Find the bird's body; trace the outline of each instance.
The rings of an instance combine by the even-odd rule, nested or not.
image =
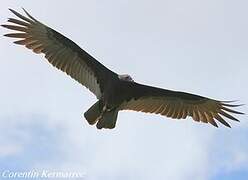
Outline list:
[[[158,114],[176,119],[184,119],[190,115],[194,120],[199,122],[210,123],[218,128],[216,120],[229,127],[231,126],[222,118],[224,117],[235,121],[239,121],[229,113],[239,114],[243,113],[231,109],[240,105],[234,105],[229,101],[219,101],[201,96],[187,93],[168,90],[149,86],[137,83],[128,75],[119,75],[106,67],[72,41],[58,32],[45,25],[34,18],[24,10],[28,18],[11,9],[9,10],[22,20],[11,18],[7,21],[15,25],[1,25],[4,27],[18,32],[7,34],[5,36],[20,39],[13,43],[23,45],[37,53],[41,53],[45,54],[45,58],[55,67],[65,72],[74,79],[89,89],[96,96],[98,100],[84,115],[90,125],[97,124],[97,128],[107,128],[111,129],[115,127],[118,114],[120,110],[131,110]]]

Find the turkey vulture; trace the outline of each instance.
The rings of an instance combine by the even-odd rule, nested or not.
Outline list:
[[[90,125],[98,124],[95,126],[99,129],[106,128],[111,129],[115,127],[119,110],[131,110],[158,114],[175,119],[184,119],[190,115],[194,121],[207,123],[211,123],[213,126],[218,127],[216,120],[228,127],[232,127],[224,120],[224,117],[236,121],[240,121],[230,114],[244,114],[231,108],[241,106],[233,104],[233,101],[219,101],[205,97],[184,92],[173,91],[149,86],[137,83],[128,75],[119,75],[106,67],[72,41],[58,32],[50,28],[34,18],[24,9],[26,16],[24,16],[11,9],[9,10],[20,19],[9,18],[8,21],[13,24],[3,25],[2,26],[16,32],[5,34],[5,36],[18,39],[15,44],[23,45],[37,53],[41,53],[45,54],[45,58],[55,67],[65,72],[74,79],[90,90],[97,97],[98,101],[83,114]]]

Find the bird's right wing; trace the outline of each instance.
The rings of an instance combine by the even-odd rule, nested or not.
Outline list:
[[[228,127],[231,126],[225,121],[223,117],[236,121],[238,121],[238,119],[232,116],[230,113],[239,114],[244,114],[235,110],[231,109],[241,105],[235,105],[231,104],[230,105],[231,101],[219,101],[204,97],[196,95],[183,92],[179,92],[148,86],[136,83],[122,82],[122,89],[124,93],[122,101],[124,102],[120,106],[120,110],[128,110],[139,111],[149,113],[153,113],[158,114],[176,119],[184,119],[190,115],[194,120],[199,122],[210,123],[215,126],[218,127],[217,123],[214,121],[216,120]]]
[[[13,33],[5,34],[5,36],[15,38],[19,38],[19,40],[14,42],[15,44],[23,45],[32,50],[36,53],[44,53],[46,58],[52,65],[61,70],[65,72],[80,83],[86,87],[100,99],[104,90],[107,79],[113,76],[118,76],[116,74],[104,66],[100,63],[71,40],[54,30],[45,25],[34,18],[24,10],[28,18],[11,9],[9,10],[21,19],[20,20],[12,18],[9,18],[8,22],[15,24],[13,25],[2,25],[3,27],[17,31]]]

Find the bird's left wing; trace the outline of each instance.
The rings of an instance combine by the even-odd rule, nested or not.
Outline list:
[[[214,121],[216,120],[228,127],[231,126],[225,121],[223,117],[236,121],[240,121],[229,113],[240,114],[244,114],[235,110],[231,109],[241,105],[235,105],[231,104],[230,105],[231,101],[219,101],[204,97],[196,95],[183,92],[172,91],[144,85],[136,83],[124,82],[122,84],[123,99],[122,100],[123,102],[120,107],[120,110],[131,110],[158,114],[176,119],[184,119],[190,115],[194,120],[199,122],[210,123],[215,126],[218,127],[217,123]]]
[[[104,66],[100,63],[94,58],[82,49],[76,44],[72,41],[61,34],[45,25],[34,18],[28,13],[23,9],[26,13],[27,17],[26,17],[11,9],[9,10],[21,19],[9,18],[8,22],[15,24],[13,25],[2,25],[3,27],[17,31],[13,33],[5,34],[5,36],[20,39],[14,42],[15,44],[23,45],[32,50],[36,53],[44,53],[46,58],[52,65],[61,70],[65,72],[69,75],[74,79],[89,89],[93,93],[95,94],[98,99],[101,98],[102,93],[104,90],[107,79],[112,76],[118,76],[116,74]]]

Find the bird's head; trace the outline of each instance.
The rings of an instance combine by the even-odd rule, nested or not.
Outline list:
[[[118,76],[120,80],[132,82],[134,82],[134,81],[131,76],[127,74],[122,74],[124,75],[120,75]]]

